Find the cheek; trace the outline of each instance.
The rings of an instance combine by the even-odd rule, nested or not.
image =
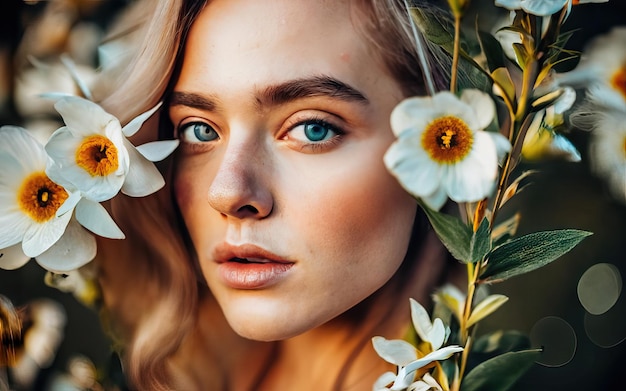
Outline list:
[[[390,278],[400,265],[406,253],[417,208],[417,204],[411,196],[403,190],[395,179],[387,171],[380,159],[370,153],[364,160],[352,159],[353,163],[343,162],[342,168],[323,178],[300,183],[293,187],[302,189],[294,196],[299,200],[299,205],[307,205],[294,211],[299,214],[293,219],[299,223],[304,238],[312,247],[308,249],[321,264],[323,259],[326,273],[319,273],[324,278],[328,278],[327,270],[335,270],[334,275],[339,284],[344,284],[347,290],[351,283],[361,287],[359,300],[375,291]],[[369,269],[375,269],[373,273],[362,273]]]

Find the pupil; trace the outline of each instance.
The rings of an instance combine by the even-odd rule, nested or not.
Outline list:
[[[329,129],[320,124],[313,123],[311,124],[306,124],[304,129],[306,137],[312,141],[321,141],[327,136]]]
[[[216,133],[210,126],[203,124],[195,124],[194,127],[194,133],[197,139],[201,141],[211,141],[217,138],[217,134]]]

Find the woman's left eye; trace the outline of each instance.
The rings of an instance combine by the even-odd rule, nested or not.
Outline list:
[[[289,133],[289,139],[296,140],[305,143],[321,143],[332,139],[337,136],[343,134],[340,130],[327,122],[322,120],[307,120],[293,127]]]

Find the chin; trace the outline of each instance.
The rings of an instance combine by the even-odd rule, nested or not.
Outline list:
[[[248,305],[237,305],[233,303],[223,308],[225,317],[232,329],[240,336],[248,339],[266,342],[284,340],[297,336],[315,328],[323,324],[332,318],[332,314],[313,314],[307,311],[298,312],[298,306],[290,306],[283,303],[264,303],[257,301],[252,305],[245,303]]]
[[[309,327],[297,327],[294,324],[284,323],[280,321],[257,321],[249,319],[243,321],[234,320],[232,321],[228,320],[231,327],[237,334],[244,338],[252,340],[267,342],[285,340],[299,335],[310,329]]]

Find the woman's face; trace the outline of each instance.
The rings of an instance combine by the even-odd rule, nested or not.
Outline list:
[[[204,276],[231,326],[244,337],[262,340],[285,339],[322,325],[365,299],[390,279],[405,257],[416,208],[414,201],[385,170],[382,157],[394,138],[389,126],[390,111],[402,97],[399,87],[375,57],[365,38],[353,27],[348,1],[277,0],[270,2],[236,0],[214,0],[203,10],[189,33],[182,70],[170,101],[169,114],[182,144],[175,176],[175,194]]]

